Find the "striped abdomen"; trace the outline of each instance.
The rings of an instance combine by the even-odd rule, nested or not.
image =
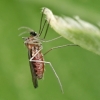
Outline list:
[[[43,61],[43,57],[41,51],[38,53],[37,54],[32,60],[38,60],[35,62],[36,61],[31,62],[33,63],[35,72],[38,79],[41,79],[43,77],[44,69],[44,62],[40,62],[38,61]],[[35,52],[39,52],[38,51],[35,47],[33,51],[32,49],[32,56],[33,56],[37,53]]]

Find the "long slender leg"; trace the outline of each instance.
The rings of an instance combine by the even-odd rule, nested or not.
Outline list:
[[[43,19],[42,21],[44,14],[43,13],[45,9],[43,9],[40,22],[39,33],[41,33],[41,29],[42,23]]]
[[[50,19],[47,25],[46,32],[45,30],[44,40],[45,38],[46,37],[49,26]]]
[[[64,93],[62,85],[60,80],[56,72],[51,63],[51,62],[44,61],[34,60],[32,59],[44,48],[41,48],[41,49],[37,51],[35,55],[32,57],[31,57],[29,61],[32,62],[40,62],[49,64],[53,71],[59,83],[62,93]]]
[[[55,49],[64,47],[71,46],[79,46],[75,44],[67,44],[65,45],[64,45],[53,47],[43,54],[45,55],[49,52]]]
[[[44,48],[40,47],[42,48],[36,52],[32,58],[30,58],[30,61],[32,61],[32,59]]]
[[[39,34],[41,34],[38,36],[41,36],[42,33],[45,25],[47,21],[46,19],[41,30]]]
[[[58,39],[62,37],[63,36],[61,36],[54,38],[46,41],[42,40],[42,42],[50,42]]]
[[[31,62],[40,62],[49,64],[53,71],[57,79],[61,89],[62,93],[64,93],[62,85],[60,79],[57,74],[54,68],[51,63],[51,62],[44,61],[34,60],[30,59]]]

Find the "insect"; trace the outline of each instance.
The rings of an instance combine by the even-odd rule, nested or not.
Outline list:
[[[38,79],[42,79],[43,77],[44,72],[44,68],[45,64],[49,64],[53,71],[55,75],[58,80],[62,93],[63,91],[63,90],[61,82],[54,68],[51,63],[52,62],[48,62],[44,60],[44,57],[42,53],[43,45],[42,47],[42,42],[49,42],[60,38],[62,36],[52,39],[53,40],[44,41],[44,40],[46,36],[49,25],[49,23],[48,23],[45,34],[43,39],[40,39],[40,36],[42,32],[46,22],[45,20],[43,27],[41,28],[42,19],[43,15],[43,12],[42,15],[40,25],[39,33],[37,33],[33,30],[32,29],[27,27],[22,27],[18,29],[25,29],[27,30],[19,35],[21,35],[28,32],[30,33],[30,36],[28,37],[21,37],[24,39],[24,43],[26,46],[28,50],[28,55],[30,67],[32,76],[32,80],[33,82],[34,88],[37,88],[38,86]],[[64,47],[67,46],[77,46],[74,44],[67,44],[69,45],[65,45],[54,47],[50,49],[45,53],[44,54],[44,55],[51,51],[51,50]]]

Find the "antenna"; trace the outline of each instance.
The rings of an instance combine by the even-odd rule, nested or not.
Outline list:
[[[18,35],[20,36],[27,33],[28,32],[34,31],[33,32],[35,31],[28,27],[23,27],[25,26],[21,27],[17,30],[25,29],[27,30],[23,32]]]

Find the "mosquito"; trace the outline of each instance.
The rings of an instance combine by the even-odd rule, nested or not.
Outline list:
[[[18,29],[26,29],[26,31],[20,34],[20,35],[24,34],[28,32],[30,35],[29,37],[21,37],[24,39],[24,43],[26,46],[28,50],[28,55],[30,68],[32,76],[32,80],[33,82],[34,88],[37,88],[38,86],[38,79],[42,79],[43,77],[44,72],[44,68],[45,64],[49,64],[55,75],[57,79],[61,89],[62,93],[64,93],[62,85],[60,79],[57,74],[54,68],[51,63],[52,62],[45,61],[44,59],[44,55],[45,55],[49,52],[54,49],[60,48],[68,46],[78,46],[74,44],[70,44],[59,46],[53,47],[43,54],[42,53],[43,45],[42,47],[42,42],[48,42],[53,41],[57,39],[61,38],[61,36],[58,37],[47,41],[44,40],[46,36],[48,30],[49,24],[48,22],[44,37],[42,40],[40,37],[43,31],[45,25],[47,21],[45,19],[45,21],[42,28],[40,27],[42,26],[43,12],[42,13],[41,19],[40,24],[40,26],[39,33],[35,32],[35,31],[28,27],[22,27]]]

